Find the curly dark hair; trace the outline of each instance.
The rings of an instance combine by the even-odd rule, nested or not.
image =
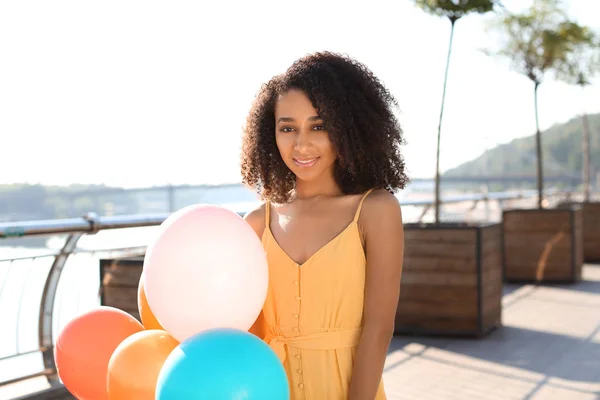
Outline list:
[[[335,179],[344,194],[358,194],[372,188],[384,188],[391,192],[404,188],[408,182],[404,159],[400,152],[400,146],[404,144],[403,131],[393,112],[393,108],[398,106],[397,101],[367,67],[348,56],[329,52],[322,52],[309,55],[294,62],[284,74],[276,76],[262,86],[249,113],[244,130],[241,160],[241,170],[244,184],[260,193],[262,199],[280,203],[289,202],[295,186],[295,175],[284,163],[276,146],[274,113],[277,96],[292,89],[302,90],[318,111],[338,155],[334,169]]]

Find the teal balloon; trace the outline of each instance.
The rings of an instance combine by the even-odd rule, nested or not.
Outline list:
[[[287,376],[280,360],[271,348],[263,341],[251,333],[235,329],[221,328],[201,332],[187,339],[174,349],[164,363],[158,376],[155,400],[289,400],[290,394]]]

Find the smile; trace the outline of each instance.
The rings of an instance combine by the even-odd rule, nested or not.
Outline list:
[[[293,160],[296,165],[302,167],[310,167],[312,166],[318,161],[319,157],[314,157],[316,158],[304,159],[302,160],[293,158]]]

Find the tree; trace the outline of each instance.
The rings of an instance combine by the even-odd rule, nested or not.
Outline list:
[[[600,72],[600,40],[596,34],[586,27],[577,26],[573,26],[568,29],[564,30],[563,34],[570,36],[569,40],[575,44],[574,49],[566,58],[558,72],[558,78],[567,83],[577,85],[581,87],[582,91],[590,84],[593,76]],[[590,132],[587,112],[583,109],[582,114],[582,131],[583,175],[582,179],[584,195],[584,201],[589,201],[591,193]]]
[[[511,67],[531,80],[534,86],[534,106],[536,129],[536,140],[538,208],[543,208],[543,167],[541,134],[539,126],[538,109],[538,88],[547,74],[553,72],[558,75],[567,66],[568,61],[581,45],[581,33],[585,29],[569,19],[559,0],[534,0],[532,5],[523,13],[504,13],[494,26],[502,33],[502,44],[500,49],[496,51],[488,51],[488,54],[507,58],[512,62]]]
[[[434,201],[435,203],[435,223],[439,223],[440,217],[440,149],[441,131],[448,75],[449,65],[451,56],[453,39],[456,22],[461,18],[471,13],[483,14],[494,10],[495,6],[500,6],[500,0],[414,0],[416,5],[431,14],[448,18],[451,24],[449,44],[444,78],[441,104],[438,127],[437,138],[436,164]]]

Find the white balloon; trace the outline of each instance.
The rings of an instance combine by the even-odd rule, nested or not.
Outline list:
[[[148,246],[144,262],[144,284],[149,307],[165,330],[180,342],[204,330],[215,328],[232,328],[248,330],[256,320],[265,302],[268,284],[268,268],[266,256],[260,240],[248,223],[235,213],[219,206],[200,204],[186,207],[174,213],[165,220],[155,241]]]

